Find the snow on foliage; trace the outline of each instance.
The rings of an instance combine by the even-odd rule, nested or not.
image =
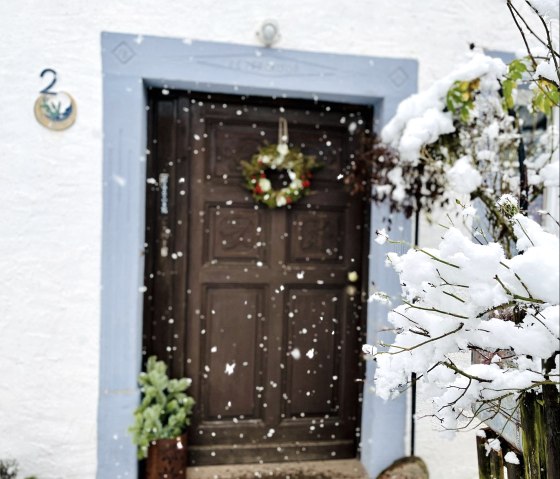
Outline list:
[[[437,249],[411,249],[404,255],[388,254],[388,261],[399,275],[403,291],[403,304],[391,311],[388,319],[398,333],[387,350],[379,352],[373,349],[378,365],[375,376],[375,392],[384,399],[398,395],[414,371],[422,382],[430,385],[436,408],[436,414],[445,429],[458,428],[458,411],[474,411],[486,402],[526,390],[537,389],[548,380],[540,364],[558,350],[560,338],[558,253],[559,247],[558,237],[544,231],[539,224],[519,213],[510,219],[518,239],[516,247],[524,253],[508,259],[499,243],[477,244],[457,229],[449,228]],[[492,357],[498,351],[507,350],[507,361],[473,364],[465,368],[458,367],[453,358],[456,353],[471,350],[487,351]]]
[[[507,69],[503,61],[497,58],[493,58],[480,53],[474,53],[467,63],[460,66],[445,77],[437,81],[426,91],[413,95],[401,103],[398,108],[397,113],[389,123],[382,129],[382,140],[398,150],[403,161],[416,162],[420,155],[421,146],[436,142],[441,135],[454,132],[455,128],[453,124],[452,112],[445,111],[447,93],[456,81],[471,81],[481,77],[488,78],[484,86],[495,91],[500,88],[496,79],[505,74]]]
[[[535,77],[542,77],[551,81],[558,81],[558,74],[552,61],[553,60],[543,61],[537,65],[535,73]]]
[[[467,155],[457,160],[453,166],[446,172],[447,178],[452,189],[459,194],[469,194],[476,190],[482,183],[482,177],[478,171],[473,167],[473,163],[471,157]]]
[[[527,209],[528,203],[543,194],[544,188],[558,185],[558,128],[551,120],[554,109],[560,102],[557,42],[545,19],[541,18],[546,29],[539,43],[539,49],[532,50],[528,56],[512,61],[509,65],[476,49],[468,53],[466,61],[427,89],[406,99],[400,104],[394,117],[383,129],[380,136],[371,138],[345,180],[355,190],[370,194],[375,202],[387,201],[392,211],[402,211],[408,216],[420,209],[429,217],[431,212],[456,200],[477,202],[483,206],[490,217],[489,224],[498,226],[489,232],[507,249],[513,238],[512,228],[501,231],[505,223],[494,206],[496,197],[507,193],[519,196],[521,209]],[[549,45],[549,52],[542,46]],[[508,0],[508,7],[514,8]]]
[[[393,202],[404,204],[416,197],[420,207],[430,211],[434,203],[445,204],[462,195],[470,195],[471,199],[479,198],[486,205],[495,195],[519,191],[520,185],[517,156],[521,142],[526,152],[525,166],[529,185],[524,193],[529,198],[542,193],[543,186],[550,186],[555,180],[558,169],[558,149],[557,132],[550,125],[548,131],[524,137],[521,133],[523,126],[518,115],[509,105],[518,81],[527,74],[528,68],[525,60],[516,62],[513,70],[500,60],[475,51],[465,64],[460,66],[425,91],[412,96],[401,103],[395,116],[382,131],[381,138],[385,144],[396,151],[399,161],[392,165],[386,163],[385,153],[378,161],[387,169],[385,177]],[[551,60],[547,60],[552,66],[545,62],[537,65],[535,76],[559,79]],[[547,94],[545,100],[555,97]]]
[[[520,462],[517,456],[513,451],[510,451],[506,453],[504,457],[504,461],[511,464],[519,465],[521,463]]]

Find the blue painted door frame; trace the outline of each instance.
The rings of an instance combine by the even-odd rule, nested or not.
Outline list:
[[[101,327],[100,350],[100,392],[98,414],[98,479],[137,477],[136,451],[127,433],[139,396],[136,380],[141,364],[144,224],[145,216],[146,148],[146,87],[151,86],[223,93],[329,100],[374,106],[376,128],[380,128],[395,113],[398,103],[417,90],[417,64],[416,60],[368,57],[264,48],[224,43],[207,42],[103,32],[101,39],[103,74],[103,198]],[[373,395],[374,364],[369,362],[366,369],[363,401],[360,457],[371,478],[394,459],[405,455],[404,439],[406,418],[404,397],[385,404]],[[399,293],[398,277],[384,267],[385,254],[395,246],[374,244],[372,239],[368,276],[375,279],[376,287],[391,294]],[[377,341],[388,311],[377,303],[368,305],[367,335],[369,343]],[[400,216],[393,218],[392,235],[410,240],[411,223]],[[385,205],[372,207],[371,231],[384,227],[382,219],[388,212]]]

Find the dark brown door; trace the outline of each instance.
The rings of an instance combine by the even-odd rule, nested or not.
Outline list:
[[[166,95],[151,93],[148,174],[144,345],[146,354],[155,354],[169,362],[172,376],[188,376],[194,380],[190,391],[197,403],[189,434],[189,461],[196,465],[347,458],[355,457],[359,431],[360,362],[359,343],[362,325],[362,296],[366,231],[364,204],[347,194],[339,177],[352,158],[358,141],[356,132],[367,127],[372,116],[371,108],[337,104],[173,92]],[[243,190],[240,161],[251,157],[264,142],[277,143],[278,116],[288,119],[290,144],[316,156],[325,166],[313,177],[312,194],[288,208],[272,209],[256,205],[248,191]],[[350,285],[348,273],[355,271],[361,279]]]

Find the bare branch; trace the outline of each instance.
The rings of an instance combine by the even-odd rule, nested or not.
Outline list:
[[[507,0],[507,6],[516,25],[521,35],[527,51],[534,68],[536,68],[537,65],[534,57],[531,52],[528,42],[526,38],[525,33],[522,28],[518,21],[516,16],[513,10],[511,0]]]
[[[454,330],[448,332],[436,337],[432,338],[421,343],[419,343],[411,347],[404,347],[392,344],[388,344],[383,342],[380,342],[381,345],[385,347],[392,347],[400,350],[395,352],[385,351],[377,353],[379,354],[385,354],[394,355],[399,354],[403,352],[408,352],[418,348],[427,344],[438,340],[451,335],[457,332],[463,328],[464,324],[460,322],[460,325]]]
[[[427,311],[434,312],[463,319],[469,319],[469,317],[437,309],[433,307],[430,308],[418,306],[406,301],[403,301],[403,303],[414,309],[424,310]]]

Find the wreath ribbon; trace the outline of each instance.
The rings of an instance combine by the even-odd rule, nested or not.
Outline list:
[[[288,125],[287,121],[284,117],[280,117],[279,119],[278,130],[278,144],[288,144],[289,140],[288,131]]]

